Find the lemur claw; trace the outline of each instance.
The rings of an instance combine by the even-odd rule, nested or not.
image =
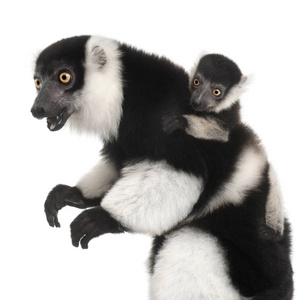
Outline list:
[[[70,225],[71,229],[71,234],[72,242],[73,246],[77,247],[81,245],[82,249],[88,249],[88,244],[90,240],[106,233],[120,233],[126,230],[123,226],[110,216],[110,214],[98,206],[97,208],[88,209],[79,214]]]
[[[58,211],[67,205],[76,207],[81,208],[85,208],[84,199],[82,194],[78,188],[65,185],[57,185],[49,193],[44,205],[46,216],[48,222],[51,227],[60,227],[60,223],[59,223],[57,215],[58,215]]]

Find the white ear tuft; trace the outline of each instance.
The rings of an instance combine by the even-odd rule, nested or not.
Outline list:
[[[242,85],[246,85],[245,86],[252,84],[255,79],[255,75],[254,74],[250,74],[245,76],[243,74],[242,77],[240,81],[241,82],[242,80]]]
[[[104,50],[101,46],[97,45],[94,45],[91,50],[91,54],[92,60],[95,64],[97,64],[99,69],[103,67],[106,63],[107,62],[107,58],[106,54]]]
[[[254,79],[254,75],[251,74],[249,75],[244,76],[243,74],[238,84],[238,88],[241,89],[241,93],[242,93],[246,92],[248,88],[252,83]]]
[[[242,86],[245,84],[246,84],[246,83],[248,79],[248,77],[243,75],[242,76],[240,80],[239,85]]]

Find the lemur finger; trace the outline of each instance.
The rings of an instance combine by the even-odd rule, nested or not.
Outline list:
[[[55,227],[60,227],[60,225],[57,218],[57,211],[52,204],[46,201],[44,208],[45,208],[45,212],[47,220],[50,226],[52,227],[57,226]]]
[[[95,234],[94,233],[96,232],[91,232],[90,234],[86,234],[81,240],[80,242],[82,249],[88,249],[88,244],[90,240],[98,236]]]
[[[92,229],[89,220],[86,216],[87,214],[85,210],[84,212],[77,216],[71,224],[70,226],[71,230],[71,234],[72,242],[73,246],[78,247],[81,239],[83,237]]]
[[[58,216],[54,217],[54,223],[55,227],[60,228],[60,224],[57,217]]]
[[[51,227],[60,227],[60,224],[57,217],[57,213],[56,215],[54,214],[52,214],[46,211],[46,216],[48,223]]]

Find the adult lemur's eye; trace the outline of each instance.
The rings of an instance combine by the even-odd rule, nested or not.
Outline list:
[[[59,78],[60,82],[65,84],[70,82],[71,78],[71,75],[69,73],[65,72],[64,72],[60,74]]]
[[[198,86],[200,83],[199,79],[195,78],[197,79],[194,79],[193,84],[196,86]]]
[[[41,85],[41,83],[40,79],[36,78],[35,81],[35,85],[37,89],[40,89]]]
[[[215,96],[220,96],[221,92],[219,89],[215,89],[214,88],[213,93]]]

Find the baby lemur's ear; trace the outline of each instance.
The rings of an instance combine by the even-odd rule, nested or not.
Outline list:
[[[251,83],[252,85],[252,83],[254,79],[254,75],[250,74],[251,75],[242,75],[242,76],[238,84],[238,88],[239,87],[243,89],[249,88],[248,87]]]
[[[243,75],[242,75],[240,80],[238,84],[240,87],[245,86],[243,85],[247,85],[248,77]]]

